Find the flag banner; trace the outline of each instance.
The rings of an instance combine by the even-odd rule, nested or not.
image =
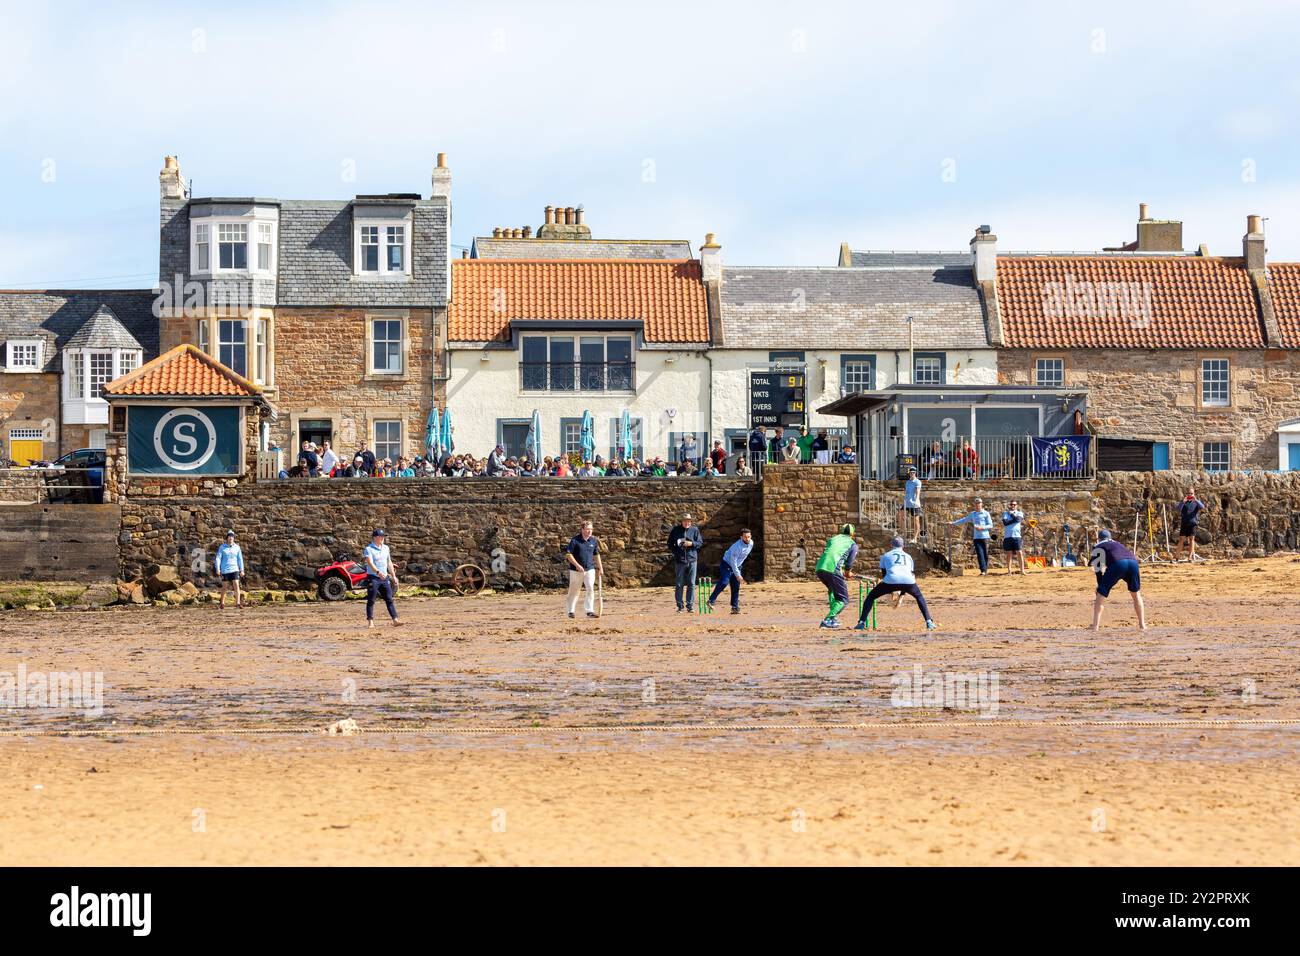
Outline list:
[[[1034,463],[1033,470],[1035,474],[1056,474],[1075,471],[1083,472],[1087,469],[1091,435],[1048,438],[1032,437]]]
[[[238,475],[240,471],[241,449],[241,408],[232,406],[214,406],[169,408],[157,406],[135,405],[128,412],[128,465],[130,474],[175,475]]]

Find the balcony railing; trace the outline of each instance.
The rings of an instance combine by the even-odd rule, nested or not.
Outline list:
[[[584,391],[634,392],[635,386],[635,362],[586,363],[582,362],[568,363],[520,363],[520,386],[523,391],[556,391],[561,392]]]
[[[862,476],[871,479],[891,480],[905,475],[905,469],[899,470],[899,455],[911,455],[920,478],[924,480],[982,480],[1002,478],[1085,479],[1095,476],[1095,447],[1081,467],[1045,474],[1034,468],[1033,442],[1030,436],[976,437],[972,439],[945,440],[931,436],[910,436],[906,438],[876,437],[857,450]]]

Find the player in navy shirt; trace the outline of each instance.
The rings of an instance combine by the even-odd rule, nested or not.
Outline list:
[[[1098,533],[1098,540],[1091,553],[1089,564],[1096,573],[1096,595],[1094,600],[1092,630],[1099,630],[1102,610],[1113,587],[1121,580],[1125,582],[1131,595],[1139,626],[1143,630],[1147,629],[1144,604],[1140,591],[1140,567],[1135,555],[1120,542],[1113,540],[1109,531],[1103,530]]]
[[[1196,497],[1195,488],[1189,488],[1185,497],[1178,507],[1180,526],[1179,530],[1180,546],[1186,549],[1187,560],[1191,562],[1196,560],[1195,552],[1196,536],[1200,516],[1206,505]]]

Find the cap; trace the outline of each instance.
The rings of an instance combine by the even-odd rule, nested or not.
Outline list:
[[[694,520],[693,516],[689,513],[683,513],[681,516],[681,520],[689,520],[693,521]]]
[[[226,533],[225,537],[229,538],[230,537],[234,537],[236,533],[233,529],[229,529]]]
[[[850,523],[846,523],[840,527],[840,533],[851,536],[855,533],[855,529],[854,525]]]
[[[384,529],[376,528],[372,533],[372,537],[380,537],[385,536]]]

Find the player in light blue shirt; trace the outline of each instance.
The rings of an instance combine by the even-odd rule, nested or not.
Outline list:
[[[988,574],[988,547],[993,527],[991,515],[984,507],[982,499],[976,498],[974,502],[974,510],[966,516],[950,523],[954,526],[971,523],[973,531],[973,543],[979,564],[981,577]]]
[[[937,627],[930,615],[927,603],[916,582],[914,561],[904,548],[905,541],[900,537],[895,537],[890,541],[891,549],[883,554],[880,560],[880,568],[883,573],[882,580],[872,588],[865,599],[859,620],[854,630],[865,630],[875,601],[887,594],[909,594],[915,598],[928,630],[933,630]]]
[[[245,572],[242,550],[235,540],[235,531],[229,530],[226,535],[224,543],[218,547],[214,562],[214,570],[221,580],[220,608],[224,609],[227,590],[233,589],[237,608],[245,607],[239,583]]]
[[[731,613],[740,614],[739,598],[740,588],[744,581],[740,568],[753,549],[752,532],[746,527],[741,533],[740,538],[729,547],[722,558],[718,579],[708,601],[710,610],[725,587],[730,586],[731,594]]]
[[[389,547],[385,543],[385,532],[381,529],[375,529],[372,534],[371,543],[364,549],[363,558],[367,572],[367,594],[366,611],[368,627],[373,628],[374,605],[377,598],[382,596],[394,627],[401,626],[395,604],[395,589],[397,585],[395,567]]]
[[[921,502],[922,482],[917,475],[916,468],[909,468],[904,487],[904,499],[902,508],[903,514],[902,531],[905,538],[909,536],[912,543],[917,543],[921,530]]]
[[[1006,556],[1006,565],[1008,574],[1012,573],[1012,563],[1013,555],[1018,556],[1019,570],[1022,575],[1026,573],[1026,568],[1024,554],[1022,548],[1022,526],[1025,519],[1024,512],[1020,510],[1017,501],[1011,499],[1006,510],[1002,513],[1001,522],[1004,527],[1003,534],[1003,549]]]

